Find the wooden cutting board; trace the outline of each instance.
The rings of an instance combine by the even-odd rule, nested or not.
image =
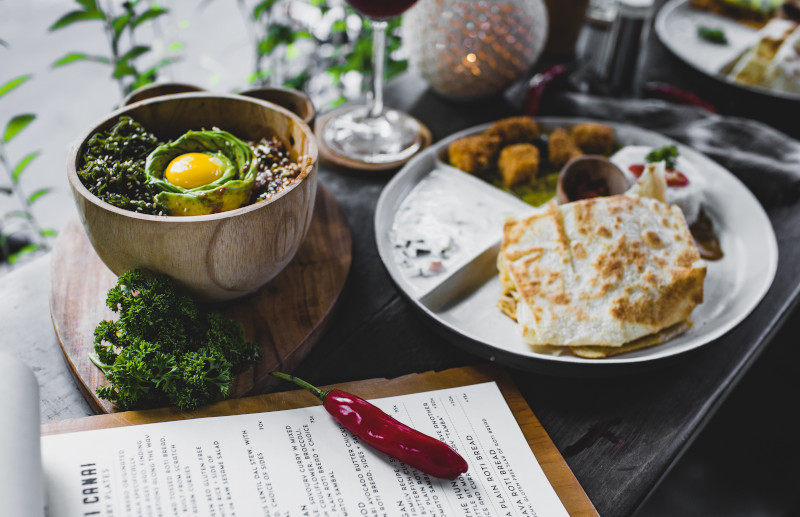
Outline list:
[[[300,364],[320,336],[329,320],[347,277],[352,257],[351,235],[345,216],[335,199],[323,186],[317,192],[314,216],[306,238],[292,262],[273,280],[254,294],[220,307],[220,311],[240,322],[244,327],[246,338],[261,345],[264,352],[259,362],[236,378],[231,392],[233,397],[266,391],[267,387],[277,382],[268,374],[276,368],[289,373]],[[109,413],[114,411],[112,404],[95,396],[95,388],[107,383],[103,374],[89,359],[89,353],[93,351],[93,332],[99,321],[116,316],[105,307],[106,294],[116,283],[117,278],[102,262],[94,251],[79,222],[75,219],[69,222],[59,236],[51,257],[50,310],[54,327],[68,364],[84,395],[95,411]]]
[[[571,517],[594,517],[598,514],[564,459],[508,375],[501,369],[487,364],[404,376],[393,379],[373,379],[340,384],[322,388],[327,389],[335,387],[358,395],[364,398],[379,398],[462,386],[493,381],[497,383],[540,465]],[[186,419],[275,411],[317,405],[319,401],[306,391],[298,390],[223,401],[205,407],[193,412],[181,412],[173,408],[128,412],[52,422],[42,424],[42,435],[55,434]]]

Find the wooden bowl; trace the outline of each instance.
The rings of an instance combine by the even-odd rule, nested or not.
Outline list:
[[[316,116],[316,110],[312,101],[306,94],[300,91],[289,88],[281,87],[265,87],[263,88],[253,89],[240,92],[241,95],[271,102],[287,109],[298,115],[302,119],[313,129]]]
[[[310,225],[316,193],[318,151],[316,141],[309,127],[296,115],[283,108],[255,99],[240,96],[203,93],[186,93],[149,99],[115,111],[83,133],[68,153],[67,172],[82,224],[95,251],[105,264],[117,275],[134,268],[145,268],[171,276],[196,295],[208,301],[232,300],[256,291],[274,277],[292,260]],[[269,200],[222,213],[188,217],[144,215],[118,208],[102,201],[87,190],[77,175],[79,160],[91,135],[100,130],[109,129],[121,115],[130,116],[162,139],[174,139],[188,130],[217,127],[246,140],[254,140],[275,135],[283,141],[292,159],[307,155],[311,160],[302,171],[295,183]]]

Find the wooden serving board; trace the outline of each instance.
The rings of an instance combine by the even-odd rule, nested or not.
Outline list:
[[[220,307],[220,311],[240,322],[244,327],[246,338],[263,346],[263,356],[257,364],[237,377],[231,391],[233,397],[262,392],[277,381],[268,373],[277,369],[288,372],[297,367],[323,332],[346,280],[352,257],[351,235],[345,216],[335,199],[324,187],[319,187],[313,218],[306,238],[291,263],[274,279],[254,294]],[[116,283],[117,278],[102,262],[94,251],[79,222],[75,219],[69,222],[59,236],[51,257],[50,308],[53,324],[67,362],[83,393],[95,411],[107,413],[115,411],[111,403],[96,396],[95,388],[106,383],[104,374],[89,359],[89,353],[93,351],[93,332],[99,321],[116,316],[105,306],[106,294]]]
[[[497,383],[538,461],[552,486],[571,516],[594,517],[598,514],[569,467],[508,375],[501,369],[487,364],[404,376],[393,379],[373,379],[341,384],[334,387],[359,395],[364,398],[379,398],[462,386],[492,381]],[[299,390],[223,401],[205,407],[193,412],[181,412],[173,408],[127,412],[46,423],[42,424],[42,435],[46,435],[187,419],[274,411],[312,406],[320,403],[307,391]]]

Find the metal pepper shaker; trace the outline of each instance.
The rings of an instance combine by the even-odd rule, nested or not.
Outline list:
[[[604,60],[604,69],[602,74],[606,79],[612,92],[623,95],[634,93],[636,76],[641,49],[646,39],[653,7],[653,0],[616,0],[617,15],[611,26],[606,56]]]

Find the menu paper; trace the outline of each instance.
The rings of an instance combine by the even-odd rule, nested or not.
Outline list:
[[[370,401],[403,423],[448,443],[469,462],[469,471],[453,481],[433,478],[369,447],[337,423],[321,406],[272,412],[185,420],[42,437],[42,453],[49,517],[198,515],[219,517],[286,516],[567,516],[568,514],[544,474],[495,382],[459,387],[374,400]]]

